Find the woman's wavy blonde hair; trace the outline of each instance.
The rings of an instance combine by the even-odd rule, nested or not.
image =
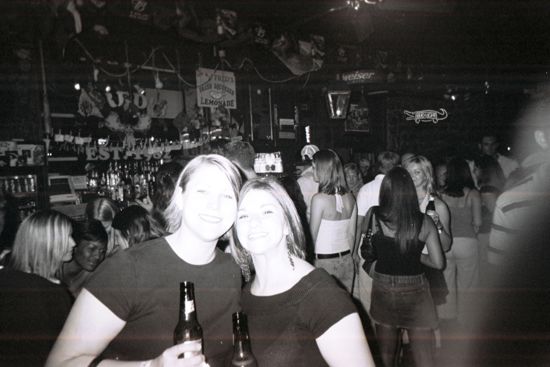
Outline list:
[[[414,155],[406,160],[404,167],[407,171],[412,164],[418,164],[423,172],[427,179],[426,190],[427,193],[435,194],[435,188],[433,168],[431,162],[425,157],[421,155]]]

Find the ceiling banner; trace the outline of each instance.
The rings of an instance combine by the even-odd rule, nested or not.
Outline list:
[[[235,76],[233,72],[222,71],[203,68],[198,68],[196,72],[197,90],[197,101],[199,107],[217,107],[221,106],[230,109],[237,109],[236,98],[236,87]]]

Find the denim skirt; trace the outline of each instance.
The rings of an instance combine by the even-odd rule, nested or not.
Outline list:
[[[392,275],[381,274],[374,271],[370,314],[372,319],[379,324],[393,327],[406,328],[418,328],[435,329],[438,325],[438,320],[428,281],[424,274],[408,276]]]

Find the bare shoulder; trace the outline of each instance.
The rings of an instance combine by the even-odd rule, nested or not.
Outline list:
[[[434,201],[436,207],[436,211],[439,212],[443,210],[448,210],[448,206],[444,200],[439,197],[435,196]]]

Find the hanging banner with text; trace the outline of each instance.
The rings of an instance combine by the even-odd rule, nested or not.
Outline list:
[[[217,107],[222,106],[228,109],[236,109],[236,89],[235,76],[233,72],[229,72],[203,68],[198,68],[196,72],[197,90],[197,99],[199,107]]]

